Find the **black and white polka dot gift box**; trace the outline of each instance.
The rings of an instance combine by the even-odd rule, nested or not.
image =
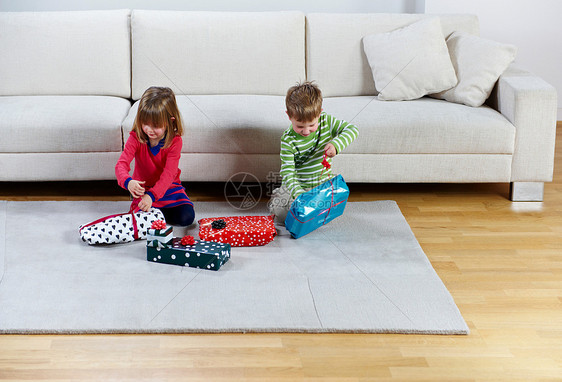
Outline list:
[[[194,240],[193,244],[183,245],[180,238],[173,238],[170,243],[157,246],[147,245],[147,260],[149,261],[210,270],[217,270],[230,259],[231,253],[231,246],[228,244],[209,241],[198,240]]]

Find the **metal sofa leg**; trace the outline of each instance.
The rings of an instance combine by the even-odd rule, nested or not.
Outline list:
[[[510,182],[510,201],[543,201],[544,191],[544,182]]]

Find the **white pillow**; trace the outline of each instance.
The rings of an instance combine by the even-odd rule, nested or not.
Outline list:
[[[432,97],[476,107],[481,106],[489,96],[498,78],[515,58],[517,50],[515,46],[496,42],[462,32],[453,32],[446,41],[459,83],[451,89],[432,95]]]
[[[422,20],[397,30],[389,32],[369,35],[363,37],[363,47],[372,71],[379,99],[384,100],[409,100],[419,98],[427,94],[439,92],[450,88],[457,84],[457,80],[442,31],[439,17],[435,17]]]

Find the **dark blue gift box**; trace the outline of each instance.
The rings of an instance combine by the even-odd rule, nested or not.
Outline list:
[[[183,245],[180,238],[173,238],[163,244],[158,238],[147,241],[147,260],[150,261],[211,270],[218,270],[222,265],[228,261],[231,255],[231,248],[230,244],[199,240],[195,240],[193,244]],[[157,237],[154,234],[150,239]]]
[[[349,189],[341,175],[339,175],[304,193],[298,196],[292,204],[285,221],[285,226],[294,238],[299,238],[315,230],[321,226],[326,224],[335,218],[343,214],[349,194]]]

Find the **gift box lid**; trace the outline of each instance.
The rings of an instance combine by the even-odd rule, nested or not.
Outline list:
[[[167,227],[163,229],[159,229],[149,228],[148,230],[148,234],[152,236],[156,236],[165,237],[173,233],[173,227],[171,226],[165,226]]]
[[[227,251],[229,254],[231,248],[230,244],[216,242],[210,241],[199,240],[195,240],[193,244],[183,245],[180,238],[173,238],[171,243],[170,248],[180,250],[195,252],[202,254],[216,255],[217,256],[221,255],[223,251]]]

